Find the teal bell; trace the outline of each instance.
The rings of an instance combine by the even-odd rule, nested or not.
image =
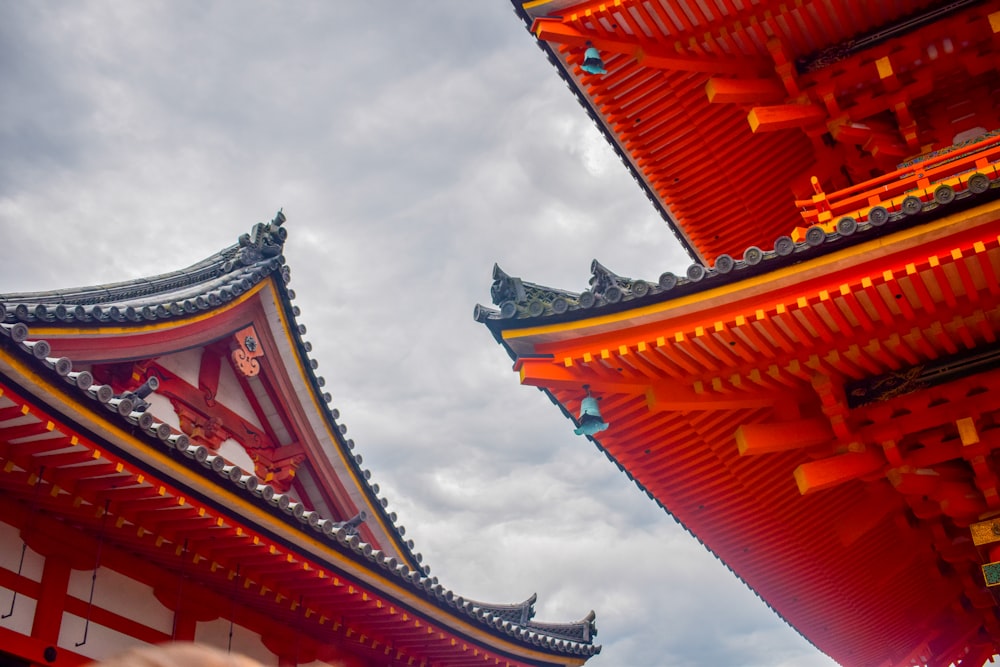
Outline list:
[[[603,421],[598,405],[597,399],[592,397],[588,391],[588,396],[582,400],[581,404],[580,415],[578,421],[579,427],[573,430],[576,435],[592,435],[605,430],[609,427],[609,424]]]
[[[584,56],[584,60],[581,67],[585,72],[592,74],[605,74],[607,71],[600,55],[599,51],[588,42],[588,47],[585,52]]]

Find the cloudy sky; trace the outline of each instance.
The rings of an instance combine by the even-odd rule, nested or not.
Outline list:
[[[428,564],[444,585],[468,598],[509,603],[539,593],[537,620],[571,621],[595,609],[603,652],[590,666],[821,666],[833,664],[778,618],[609,462],[535,389],[520,386],[504,351],[471,316],[476,302],[488,304],[492,263],[526,280],[576,291],[586,288],[593,257],[618,274],[651,279],[689,263],[660,220],[504,0],[427,0],[423,2],[35,2],[0,1],[0,292],[37,290],[114,281],[179,269],[217,251],[283,206],[289,221],[285,252],[317,360],[354,441]]]

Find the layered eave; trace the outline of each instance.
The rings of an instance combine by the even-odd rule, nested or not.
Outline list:
[[[707,264],[752,245],[766,247],[801,223],[794,199],[811,196],[810,176],[831,191],[867,179],[873,170],[888,171],[910,157],[951,144],[954,133],[984,125],[989,130],[1000,126],[991,97],[998,81],[993,53],[1000,24],[995,3],[968,0],[945,3],[925,0],[870,4],[854,0],[787,2],[764,0],[754,3],[616,0],[616,2],[513,1],[515,10],[695,261]],[[591,73],[582,68],[588,45],[600,53],[606,73]],[[953,129],[938,127],[939,115],[967,117]],[[976,90],[983,108],[963,98]],[[950,99],[966,105],[943,111]]]
[[[335,454],[348,471],[352,482],[364,497],[360,504],[375,514],[364,523],[380,535],[379,542],[390,541],[393,550],[415,570],[429,571],[401,526],[396,526],[396,514],[385,510],[388,503],[366,468],[353,440],[345,437],[347,429],[324,386],[326,380],[316,372],[319,364],[310,354],[313,345],[305,339],[307,327],[297,321],[300,311],[292,302],[296,293],[287,286],[292,274],[281,252],[287,232],[280,212],[273,222],[257,224],[235,244],[182,270],[110,284],[30,293],[0,294],[0,322],[27,325],[59,355],[85,365],[108,355],[124,358],[149,354],[149,341],[164,332],[157,344],[164,352],[202,343],[207,339],[226,337],[252,316],[275,321],[289,345],[294,371],[305,382],[310,396],[299,397],[300,402],[313,408],[323,422],[321,438],[335,446]],[[268,290],[273,298],[260,300],[262,309],[239,313],[255,295]],[[229,321],[219,317],[222,312],[230,315]],[[280,309],[280,314],[268,311],[273,307]]]
[[[444,662],[448,664],[575,665],[601,650],[591,641],[596,632],[592,615],[576,623],[550,625],[534,622],[534,597],[517,605],[493,605],[464,599],[439,584],[412,549],[356,454],[318,377],[287,284],[290,273],[280,252],[285,235],[282,220],[255,227],[241,242],[183,271],[123,283],[41,293],[0,295],[0,434],[5,515],[20,528],[37,520],[35,506],[80,534],[80,557],[85,560],[97,534],[105,530],[111,562],[140,558],[203,583],[206,605],[228,609],[221,601],[234,596],[254,611],[250,626],[267,627],[267,615],[306,631],[318,656],[325,641],[341,642],[374,660]],[[189,326],[203,339],[203,328],[223,319],[265,290],[273,290],[281,313],[263,314],[285,324],[300,368],[341,458],[367,496],[375,514],[362,524],[364,530],[306,508],[292,494],[282,493],[135,406],[134,396],[114,392],[110,385],[96,384],[90,372],[73,370],[74,356],[53,354],[54,349],[71,349],[90,362],[105,335],[124,342],[141,332]],[[392,546],[378,549],[364,539],[367,533]],[[147,632],[146,642],[170,639]],[[27,584],[14,579],[4,584],[16,589]],[[158,593],[169,607],[176,601]]]
[[[900,215],[878,225],[860,223],[847,234],[827,233],[716,271],[697,264],[686,276],[644,281],[617,276],[595,261],[590,289],[578,293],[546,288],[494,271],[493,295],[499,310],[477,307],[476,315],[508,350],[523,384],[540,387],[575,421],[588,390],[597,400],[608,429],[591,436],[593,442],[812,643],[845,665],[908,665],[990,657],[1000,638],[995,596],[985,587],[979,565],[990,558],[973,546],[966,525],[1000,509],[982,460],[994,447],[995,404],[988,398],[1000,385],[995,357],[1000,321],[1000,206],[989,189],[978,199],[926,208],[915,217]],[[954,476],[942,487],[942,465]]]

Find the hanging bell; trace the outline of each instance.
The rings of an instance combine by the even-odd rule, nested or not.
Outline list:
[[[599,51],[587,41],[587,48],[584,55],[584,60],[581,67],[584,71],[590,74],[606,74],[607,70],[601,57]]]
[[[588,395],[582,400],[578,424],[578,428],[574,429],[574,433],[578,435],[592,435],[605,430],[609,427],[609,424],[603,421],[598,405],[597,399],[591,396],[588,390]]]

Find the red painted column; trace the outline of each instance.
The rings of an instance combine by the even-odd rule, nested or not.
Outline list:
[[[36,606],[31,635],[32,637],[53,645],[57,645],[66,600],[71,569],[69,564],[64,560],[55,556],[48,556],[45,560],[40,586],[40,591]]]
[[[193,614],[184,613],[184,610],[177,610],[175,613],[173,633],[173,639],[177,641],[194,641],[197,624],[197,619]]]
[[[262,636],[262,643],[273,653],[278,657],[278,667],[296,667],[302,664],[307,664],[317,660],[317,647],[315,643],[291,629],[286,628],[276,630],[269,634]]]

